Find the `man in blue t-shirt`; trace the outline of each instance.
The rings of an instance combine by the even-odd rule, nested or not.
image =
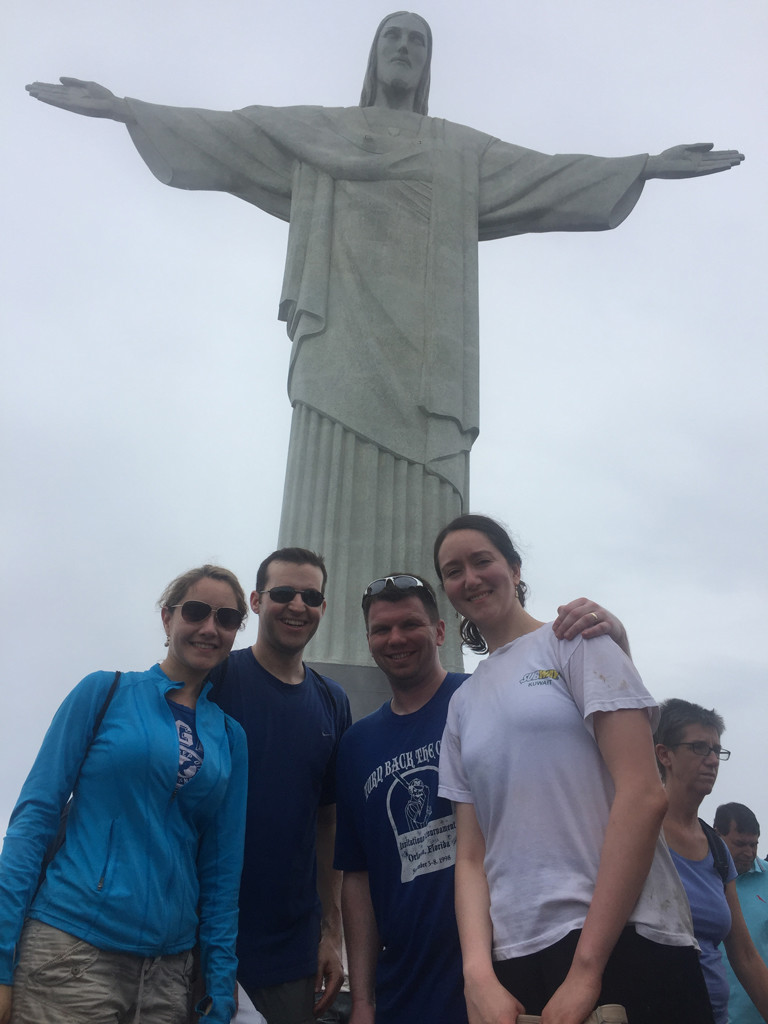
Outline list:
[[[763,960],[768,962],[768,862],[756,856],[761,829],[755,814],[745,805],[735,802],[718,806],[713,825],[731,853],[738,875],[736,879],[736,890],[747,927],[756,948]],[[736,977],[728,959],[723,957],[730,990],[728,1005],[729,1017],[734,1024],[759,1024],[763,1018]]]
[[[440,619],[434,592],[427,582],[412,574],[396,574],[371,582],[362,600],[370,653],[391,684],[392,698],[374,713],[354,724],[341,741],[337,769],[337,825],[335,867],[343,871],[342,903],[352,1002],[351,1024],[400,1024],[421,1021],[425,1024],[467,1024],[460,947],[454,911],[455,820],[450,802],[437,796],[439,750],[450,697],[467,675],[445,672],[438,655],[445,636],[445,623]],[[555,627],[558,636],[611,634],[627,649],[623,625],[598,605],[581,599],[561,608]]]
[[[335,866],[343,871],[342,903],[354,1024],[397,1024],[414,1021],[466,1024],[460,951],[453,907],[453,867],[455,859],[455,822],[450,802],[437,796],[437,767],[449,699],[466,675],[446,672],[438,657],[445,633],[432,588],[418,577],[400,574],[372,583],[363,603],[370,652],[392,687],[392,700],[351,727],[341,742],[337,770],[337,829]]]
[[[321,556],[301,548],[284,548],[270,554],[260,565],[250,603],[259,620],[258,641],[251,647],[235,651],[213,675],[212,699],[243,726],[247,737],[249,761],[244,866],[239,897],[238,980],[269,1024],[313,1024],[315,1016],[331,1005],[343,981],[339,895],[341,878],[332,865],[335,828],[335,775],[338,744],[351,719],[347,696],[338,684],[303,665],[303,650],[318,628],[325,609],[326,570]]]

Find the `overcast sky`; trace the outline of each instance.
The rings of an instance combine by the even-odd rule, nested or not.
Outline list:
[[[626,155],[701,140],[746,152],[747,162],[728,173],[692,181],[650,182],[632,216],[616,232],[513,238],[481,244],[481,433],[472,455],[472,508],[505,520],[521,547],[535,616],[553,618],[557,604],[585,593],[617,612],[628,626],[639,671],[656,697],[681,696],[717,708],[727,721],[723,743],[734,751],[703,811],[734,798],[752,806],[768,832],[765,777],[767,563],[766,550],[766,156],[768,8],[763,0],[598,0],[476,1],[429,0],[420,5],[435,34],[430,112],[541,151]],[[118,94],[169,104],[231,109],[252,103],[348,105],[357,103],[372,33],[389,8],[364,0],[256,2],[252,0],[134,0],[5,0],[0,46],[4,155],[0,167],[2,215],[2,589],[0,819],[5,822],[51,715],[70,687],[91,669],[144,668],[161,657],[163,634],[155,602],[169,578],[209,559],[231,567],[250,591],[257,562],[276,545],[290,415],[285,386],[289,342],[276,317],[288,226],[230,196],[166,189],[145,169],[122,126],[48,108],[25,95],[24,83],[70,75],[102,82]],[[254,642],[257,627],[250,621],[237,646]]]

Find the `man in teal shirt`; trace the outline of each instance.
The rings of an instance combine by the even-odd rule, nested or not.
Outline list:
[[[738,873],[736,885],[740,903],[749,932],[761,957],[768,963],[768,862],[757,857],[757,849],[760,832],[760,826],[753,812],[743,804],[732,802],[718,807],[713,825],[726,844],[731,854]],[[728,961],[724,957],[730,989],[728,1008],[731,1024],[761,1024],[763,1019],[737,979]]]

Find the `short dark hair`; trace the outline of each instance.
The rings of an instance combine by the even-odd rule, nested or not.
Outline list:
[[[660,720],[654,735],[654,744],[660,744],[671,748],[679,743],[686,728],[691,725],[698,725],[716,730],[719,737],[726,730],[723,718],[713,709],[706,709],[698,704],[671,697],[660,705]],[[665,768],[656,758],[662,780],[665,780]]]
[[[721,836],[729,835],[732,824],[737,832],[760,836],[760,827],[757,819],[753,811],[745,805],[737,802],[731,802],[719,806],[715,814],[714,827]]]
[[[422,603],[431,623],[435,626],[440,620],[440,616],[435,591],[426,579],[414,573],[391,572],[386,574],[385,578],[392,576],[409,575],[421,581],[422,586],[401,589],[393,585],[384,587],[384,589],[373,595],[364,595],[362,603],[362,608],[367,629],[370,608],[372,604],[380,602],[397,603],[411,597],[417,597]]]
[[[441,583],[443,582],[439,562],[439,551],[446,538],[450,533],[462,530],[473,530],[483,533],[491,543],[502,555],[511,567],[521,570],[522,566],[521,558],[505,528],[491,517],[475,514],[463,514],[450,522],[438,533],[433,550],[433,559],[436,573]],[[488,653],[488,646],[477,626],[467,618],[462,618],[461,627],[462,644],[478,654]],[[516,596],[523,607],[529,589],[521,579],[516,588]]]
[[[297,547],[286,547],[274,551],[264,559],[257,570],[256,583],[256,591],[262,594],[266,585],[269,565],[275,561],[280,561],[298,565],[308,564],[319,568],[322,573],[322,590],[326,589],[328,575],[323,556],[305,548]]]

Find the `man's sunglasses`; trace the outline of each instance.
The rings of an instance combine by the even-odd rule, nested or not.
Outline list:
[[[371,582],[366,589],[363,596],[363,606],[365,606],[366,600],[380,593],[388,588],[393,588],[405,591],[416,588],[423,588],[430,599],[434,604],[434,597],[429,587],[421,580],[414,576],[405,574],[390,576],[377,579]]]
[[[170,606],[174,608],[180,608],[182,617],[185,622],[192,624],[203,622],[213,613],[216,624],[224,630],[237,630],[243,622],[244,614],[235,608],[227,607],[214,608],[205,602],[193,600],[189,600],[179,605]]]
[[[298,594],[306,606],[315,608],[321,606],[325,598],[323,593],[316,589],[309,589],[299,590],[295,587],[286,585],[274,587],[268,590],[258,592],[261,594],[267,593],[273,601],[279,604],[289,604]]]

